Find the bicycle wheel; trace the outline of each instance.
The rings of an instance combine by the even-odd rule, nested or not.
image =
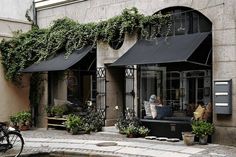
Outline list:
[[[8,131],[8,141],[10,145],[11,143],[12,147],[12,148],[7,151],[8,154],[15,155],[15,157],[18,157],[21,153],[23,149],[24,145],[24,141],[20,133],[14,131],[10,131],[9,133]]]

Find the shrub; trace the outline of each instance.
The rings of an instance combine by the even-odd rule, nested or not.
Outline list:
[[[18,126],[19,122],[20,122],[18,116],[14,115],[10,116],[10,122],[11,122],[13,126]]]
[[[31,113],[26,111],[22,111],[22,112],[17,113],[17,117],[19,121],[22,125],[26,125],[26,123],[30,123],[31,119]]]
[[[125,116],[121,116],[117,121],[116,126],[119,130],[119,133],[128,135],[126,136],[129,137],[140,137],[138,136],[144,137],[148,135],[149,131],[149,129],[142,126],[138,118],[134,116],[133,111],[129,110],[126,110]]]
[[[143,126],[139,127],[139,128],[138,132],[141,137],[143,137],[147,136],[150,131],[149,129]]]
[[[127,136],[128,137],[138,137],[139,133],[139,127],[138,127],[133,124],[129,124],[128,127],[124,128],[124,132]]]
[[[66,107],[60,105],[56,105],[56,106],[51,107],[51,112],[52,114],[57,116],[61,116],[66,113],[67,109],[66,111]]]
[[[213,124],[202,120],[195,120],[197,121],[193,121],[192,124],[192,129],[194,134],[196,134],[196,136],[201,137],[207,135],[211,135],[213,134],[215,129]]]
[[[83,131],[84,129],[84,123],[83,119],[79,116],[78,116],[71,114],[69,115],[68,116],[65,122],[65,124],[66,128],[70,130],[73,134],[75,134],[79,131]]]
[[[101,131],[104,124],[104,118],[102,112],[100,112],[92,109],[87,111],[87,115],[84,118],[85,122],[89,125],[90,131],[96,131],[94,132]]]
[[[14,115],[10,116],[10,120],[13,126],[14,125],[16,127],[21,126],[25,126],[30,124],[31,120],[31,113],[27,111],[21,111],[23,112],[19,112]]]

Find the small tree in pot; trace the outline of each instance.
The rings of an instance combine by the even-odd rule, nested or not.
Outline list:
[[[212,135],[214,132],[215,128],[213,124],[202,120],[195,120],[197,121],[193,121],[192,124],[192,129],[194,134],[198,137],[199,137],[199,144],[207,144],[208,135]]]

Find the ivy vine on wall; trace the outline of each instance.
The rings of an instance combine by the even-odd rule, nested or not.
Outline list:
[[[110,42],[118,37],[121,38],[124,33],[132,34],[136,31],[145,38],[151,37],[150,33],[148,28],[152,25],[157,26],[156,34],[163,25],[168,25],[169,15],[156,14],[149,16],[145,16],[138,12],[137,8],[132,8],[130,9],[124,9],[121,15],[116,16],[107,20],[96,23],[91,23],[81,24],[74,21],[68,18],[59,19],[55,21],[49,28],[45,29],[41,29],[36,26],[33,26],[32,30],[25,33],[19,32],[15,33],[14,37],[10,40],[2,40],[0,44],[1,57],[1,61],[4,67],[5,71],[5,75],[8,80],[12,80],[14,82],[19,82],[21,78],[21,70],[34,63],[39,62],[46,59],[59,53],[65,53],[65,58],[69,55],[76,49],[81,48],[86,45],[94,45],[94,47],[99,39],[105,42]]]

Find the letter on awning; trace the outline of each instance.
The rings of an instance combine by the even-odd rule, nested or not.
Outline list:
[[[211,50],[211,42],[207,44],[202,44],[206,38],[210,36],[211,33],[207,32],[208,33],[199,33],[184,35],[173,36],[163,37],[152,40],[147,40],[141,39],[122,56],[114,62],[111,66],[120,66],[131,65],[152,64],[165,63],[186,62],[197,63],[201,64],[205,64],[209,58]],[[199,48],[199,52],[195,53],[201,44],[207,48]]]
[[[92,48],[91,46],[86,46],[88,47],[85,47],[75,51],[70,55],[69,55],[67,59],[65,58],[65,54],[62,53],[51,59],[43,61],[37,64],[34,64],[21,71],[22,72],[39,72],[52,71],[56,71],[65,70],[72,66],[78,62],[90,52]]]

